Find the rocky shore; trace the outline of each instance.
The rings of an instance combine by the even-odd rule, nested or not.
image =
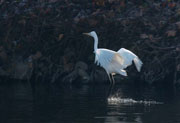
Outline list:
[[[140,57],[144,64],[141,73],[136,72],[135,67],[130,66],[127,70],[129,76],[125,78],[119,75],[115,79],[120,82],[124,79],[136,79],[151,84],[158,83],[158,82],[176,85],[180,85],[180,2],[177,0],[138,0],[134,1],[124,0],[40,0],[36,1],[24,0],[9,1],[1,0],[0,5],[0,76],[5,77],[22,80],[28,80],[33,79],[33,81],[45,80],[51,83],[59,82],[68,83],[72,83],[78,81],[84,83],[101,82],[106,84],[108,79],[106,74],[103,69],[94,65],[93,43],[92,39],[82,35],[83,32],[96,31],[99,37],[99,46],[117,51],[122,47],[126,48],[132,51]]]

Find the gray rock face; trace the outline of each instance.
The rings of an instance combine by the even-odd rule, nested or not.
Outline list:
[[[88,83],[90,79],[90,77],[88,73],[87,74],[88,67],[89,66],[85,63],[81,61],[78,61],[75,66],[74,70],[69,74],[63,78],[63,82],[67,83],[71,83],[77,79],[78,78],[80,78],[82,81],[82,83]]]
[[[9,77],[13,79],[25,80],[29,80],[31,77],[33,68],[33,64],[31,60],[31,62],[22,60],[22,58],[18,57],[17,59],[16,57],[12,59],[10,63],[7,63],[9,67],[0,67],[0,76],[5,76]]]
[[[32,68],[30,68],[30,64],[29,64],[25,62],[17,62],[14,66],[13,73],[12,74],[12,78],[18,79],[22,79],[20,80],[25,79],[29,79],[31,76],[32,72]]]

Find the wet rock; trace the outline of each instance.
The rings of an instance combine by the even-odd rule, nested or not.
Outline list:
[[[1,45],[0,48],[0,59],[1,63],[3,63],[7,62],[8,58],[7,54],[5,50]]]
[[[32,63],[21,61],[23,60],[19,61],[20,60],[16,61],[15,61],[12,66],[13,66],[12,69],[11,77],[17,79],[24,80],[22,79],[26,80],[29,80],[31,78],[33,67],[32,68]]]
[[[71,72],[72,72],[74,65],[75,55],[70,49],[66,49],[65,53],[62,58],[63,60],[63,64],[64,72],[70,73]]]
[[[107,74],[103,68],[96,68],[92,73],[91,71],[90,80],[94,83],[109,83],[109,79]]]
[[[62,79],[63,83],[70,83],[71,84],[74,80],[75,82],[75,80],[78,76],[77,71],[74,71],[72,72],[66,76]]]
[[[74,22],[77,23],[84,20],[87,16],[86,17],[86,12],[83,10],[81,10],[74,18]]]
[[[88,68],[87,64],[81,61],[80,61],[76,63],[75,68],[72,72],[63,78],[63,82],[66,83],[73,83],[73,81],[78,80],[76,81],[81,80],[82,83],[88,83],[90,79],[90,78],[87,72]]]
[[[36,54],[32,55],[32,59],[35,60],[37,60],[42,57],[42,53],[39,51],[37,51]]]
[[[88,65],[85,63],[81,61],[80,61],[76,63],[75,69],[80,69],[87,70],[88,69]]]
[[[0,67],[0,76],[8,76],[8,74],[4,69]]]
[[[20,59],[16,57],[10,62],[7,62],[7,64],[2,66],[1,68],[0,66],[0,76],[4,76],[14,79],[25,80],[29,80],[31,78],[33,67],[32,60],[31,62],[27,60],[27,61],[25,60],[24,62],[20,57]]]

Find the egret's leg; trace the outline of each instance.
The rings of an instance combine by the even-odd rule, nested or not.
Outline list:
[[[113,75],[112,73],[111,75],[112,81],[111,88],[111,92],[112,92],[115,82]]]
[[[111,74],[107,73],[108,75],[108,77],[111,85],[112,81],[110,77],[110,75]]]
[[[113,75],[111,73],[112,79],[112,83],[114,86],[115,82]]]
[[[112,80],[110,76],[110,75],[112,75],[107,72],[108,77],[110,82],[110,86],[108,90],[108,97],[111,95],[112,91]]]
[[[115,84],[114,78],[112,74],[109,74],[109,79],[111,77],[110,81],[111,79],[110,89],[109,87],[108,97],[112,95],[112,91],[114,87],[114,82]]]

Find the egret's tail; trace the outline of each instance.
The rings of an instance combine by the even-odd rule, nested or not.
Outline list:
[[[119,70],[119,73],[124,76],[127,76],[127,72],[124,70]]]
[[[142,65],[143,64],[141,60],[137,57],[136,56],[133,60],[138,71],[139,72],[140,72]]]

